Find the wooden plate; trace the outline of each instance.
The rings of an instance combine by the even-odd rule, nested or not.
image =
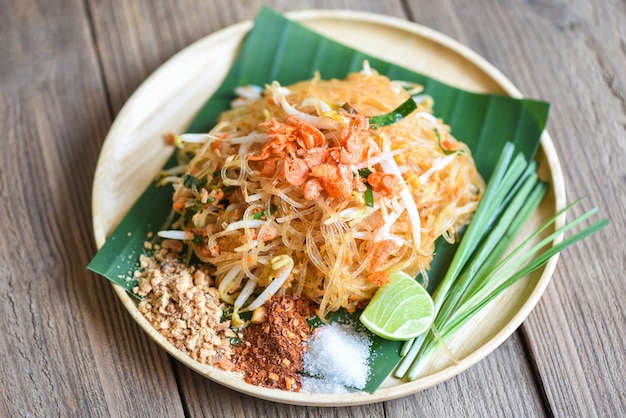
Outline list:
[[[119,113],[104,143],[98,163],[93,186],[93,219],[96,244],[100,247],[168,158],[170,152],[163,143],[162,134],[169,131],[182,132],[208,97],[217,89],[228,71],[241,40],[252,26],[252,22],[243,22],[209,35],[181,51],[152,74],[131,97]],[[373,394],[324,394],[298,393],[264,388],[246,384],[240,376],[198,363],[176,349],[150,325],[138,311],[134,299],[119,287],[114,285],[115,291],[132,316],[149,335],[172,356],[195,371],[223,385],[252,396],[279,402],[301,405],[342,406],[376,402],[406,396],[449,379],[467,369],[489,354],[515,331],[537,303],[552,276],[557,260],[556,256],[543,268],[527,279],[521,281],[490,305],[488,309],[457,334],[449,345],[458,356],[455,363],[444,353],[437,353],[429,369],[417,380],[409,382],[388,378],[380,389]],[[504,94],[521,98],[521,92],[496,69],[468,48],[433,30],[402,20],[385,16],[349,11],[302,11],[288,14],[292,18],[329,37],[356,48],[366,39],[370,54],[468,90]],[[540,225],[565,206],[564,184],[560,164],[550,137],[544,132],[538,157],[540,176],[551,185],[549,193],[531,219],[528,230]],[[565,223],[561,218],[556,226]]]

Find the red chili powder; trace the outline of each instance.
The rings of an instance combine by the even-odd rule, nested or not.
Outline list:
[[[301,387],[301,378],[299,373],[303,368],[303,343],[307,341],[312,331],[306,320],[313,315],[314,307],[308,299],[290,295],[286,296],[273,296],[264,306],[268,309],[263,323],[249,325],[243,332],[243,341],[235,351],[234,358],[235,366],[234,370],[243,372],[245,381],[254,385],[293,391],[299,391]]]

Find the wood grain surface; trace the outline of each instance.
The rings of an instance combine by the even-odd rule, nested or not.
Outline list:
[[[0,416],[101,416],[314,417],[517,416],[626,416],[626,311],[623,306],[626,299],[626,253],[622,239],[626,223],[626,4],[621,0],[443,0],[436,2],[402,0],[281,0],[191,0],[172,2],[165,0],[0,0],[0,126],[2,149],[0,157],[0,201],[2,205],[0,252],[0,335]],[[552,103],[548,129],[561,157],[569,200],[588,195],[582,209],[598,206],[612,225],[562,253],[552,282],[542,300],[517,333],[483,361],[457,377],[431,389],[396,400],[365,406],[334,408],[297,407],[258,400],[221,387],[177,363],[147,337],[125,311],[106,280],[88,272],[85,267],[95,252],[91,222],[91,185],[100,147],[122,104],[151,72],[186,45],[219,29],[255,16],[262,3],[281,11],[305,9],[351,9],[385,14],[424,24],[462,42],[496,66],[526,94]]]

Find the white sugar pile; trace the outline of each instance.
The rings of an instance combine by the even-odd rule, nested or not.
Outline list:
[[[347,324],[330,323],[317,329],[309,341],[307,350],[304,355],[304,373],[309,376],[303,379],[301,391],[321,393],[336,393],[349,392],[349,388],[358,389],[364,389],[370,371],[368,363],[371,342],[367,334],[359,332]]]

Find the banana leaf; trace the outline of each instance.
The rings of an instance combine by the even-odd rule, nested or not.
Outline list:
[[[322,36],[296,22],[290,20],[268,8],[263,8],[255,20],[253,27],[242,43],[241,48],[228,74],[219,88],[200,110],[188,128],[188,132],[205,132],[211,129],[220,113],[227,108],[234,97],[233,91],[236,86],[250,84],[263,85],[277,79],[284,85],[311,78],[316,70],[325,78],[343,78],[350,72],[361,70],[364,59],[368,60],[372,68],[391,78],[416,82],[423,85],[426,93],[433,97],[435,114],[449,124],[453,135],[468,145],[473,152],[478,169],[485,179],[489,179],[501,150],[507,141],[513,142],[528,159],[532,159],[539,147],[540,136],[547,121],[549,105],[542,101],[527,99],[515,99],[506,96],[468,92],[345,46]],[[156,188],[154,183],[146,190],[89,264],[89,269],[104,276],[131,293],[136,283],[131,274],[137,267],[137,257],[141,253],[144,238],[148,232],[156,233],[170,212],[172,189],[167,187]],[[400,361],[401,343],[374,337],[370,364],[371,372],[365,391],[374,392],[387,377]],[[431,266],[429,290],[434,289],[453,255],[455,247],[440,239],[437,243],[437,254]],[[345,318],[345,313],[339,313],[336,318]]]

